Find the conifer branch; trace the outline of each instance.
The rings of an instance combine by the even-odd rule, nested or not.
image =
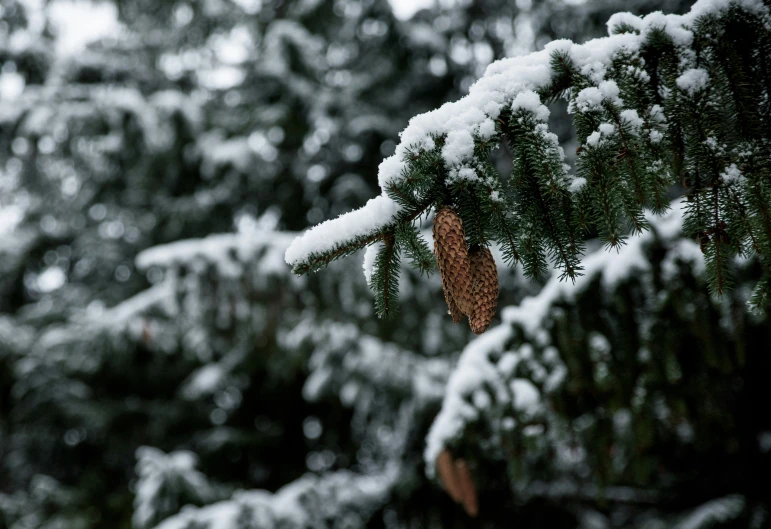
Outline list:
[[[595,228],[608,247],[618,249],[630,233],[639,234],[647,228],[644,207],[661,214],[668,209],[668,186],[677,179],[683,182],[688,192],[683,230],[698,240],[707,261],[707,274],[713,293],[722,294],[730,284],[730,257],[751,247],[763,263],[771,263],[771,194],[767,180],[770,174],[771,80],[767,58],[771,49],[769,8],[748,0],[734,0],[724,3],[697,3],[692,13],[677,17],[619,15],[610,20],[610,38],[584,46],[563,41],[549,45],[544,51],[494,64],[464,99],[412,120],[393,156],[382,162],[378,176],[383,194],[362,209],[311,230],[287,251],[287,260],[298,274],[314,271],[365,246],[392,237],[381,263],[392,273],[400,247],[422,273],[429,271],[429,252],[409,223],[439,202],[455,208],[463,221],[468,245],[485,245],[492,239],[500,245],[507,265],[522,262],[525,274],[533,278],[546,272],[549,262],[561,268],[565,279],[579,275],[583,244],[576,230],[591,233]],[[547,124],[549,110],[542,103],[566,95],[580,146],[575,175],[564,163],[562,150]],[[487,158],[502,140],[510,146],[514,165],[504,195],[501,180]],[[386,313],[391,310],[393,279],[373,285]]]
[[[400,264],[399,247],[393,233],[386,233],[383,238],[383,245],[378,253],[372,278],[372,284],[374,285],[376,314],[381,318],[392,318],[398,310],[399,278]]]

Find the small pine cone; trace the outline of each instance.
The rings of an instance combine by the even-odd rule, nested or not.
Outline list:
[[[456,460],[456,474],[459,485],[461,496],[461,502],[467,514],[471,517],[476,517],[478,513],[478,502],[477,493],[470,470],[466,462],[462,459]]]
[[[450,296],[462,314],[468,315],[472,314],[474,307],[472,291],[472,276],[462,221],[455,211],[449,207],[442,207],[437,210],[433,226],[434,248],[445,291],[449,291]],[[448,305],[452,314],[453,308],[448,300]]]
[[[471,330],[476,334],[481,334],[488,328],[495,314],[498,299],[499,287],[496,263],[489,248],[474,248],[469,254],[473,278],[473,285],[472,289],[474,304],[474,310],[469,319]]]
[[[457,503],[462,502],[462,493],[458,479],[455,462],[452,457],[451,453],[447,449],[443,449],[437,458],[436,463],[436,467],[441,481],[451,498]]]

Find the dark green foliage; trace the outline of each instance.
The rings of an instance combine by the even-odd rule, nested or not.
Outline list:
[[[410,260],[410,264],[422,274],[429,275],[435,268],[435,263],[432,252],[416,227],[410,224],[403,224],[397,230],[398,235],[404,246],[404,251],[406,255]]]
[[[376,312],[379,317],[391,318],[396,314],[398,305],[399,289],[400,255],[400,248],[394,236],[386,236],[383,241],[382,246],[378,251],[375,262],[371,282],[376,284],[383,285],[382,289],[376,289],[375,294],[375,304]]]

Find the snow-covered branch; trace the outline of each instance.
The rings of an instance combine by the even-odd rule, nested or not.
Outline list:
[[[540,51],[494,62],[463,98],[411,119],[394,154],[380,164],[378,177],[381,193],[361,208],[324,222],[304,233],[288,247],[284,258],[297,275],[314,271],[365,246],[395,236],[394,251],[407,244],[397,230],[436,206],[453,205],[466,226],[469,245],[499,242],[514,263],[521,258],[526,276],[537,277],[546,271],[548,260],[561,269],[564,277],[574,279],[582,273],[580,229],[596,229],[605,245],[618,249],[628,238],[627,225],[636,236],[648,228],[644,208],[661,214],[667,207],[666,191],[676,181],[683,178],[694,199],[684,219],[687,235],[698,238],[707,262],[708,284],[713,293],[722,294],[730,283],[727,268],[731,255],[745,255],[751,239],[752,251],[771,261],[771,242],[756,223],[769,221],[769,211],[757,205],[769,199],[760,183],[767,171],[762,119],[748,115],[734,98],[745,96],[727,88],[754,71],[766,71],[757,57],[732,69],[713,35],[727,31],[728,19],[738,20],[762,37],[757,49],[771,47],[766,35],[770,10],[759,0],[699,0],[686,15],[665,15],[657,11],[641,18],[625,12],[612,16],[608,23],[609,36],[579,44],[566,40],[553,41]],[[547,102],[566,96],[580,144],[575,172],[565,163],[565,154],[549,128]],[[488,161],[488,156],[505,139],[513,151],[514,171],[506,183]],[[370,286],[378,293],[393,287],[395,277],[380,277]],[[736,122],[712,110],[729,106]],[[757,85],[757,98],[764,100],[763,87]],[[705,144],[713,151],[703,158]],[[756,309],[764,294],[756,294]],[[736,124],[749,119],[753,125]]]

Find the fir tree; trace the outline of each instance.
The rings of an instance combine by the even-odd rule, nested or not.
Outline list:
[[[455,203],[477,248],[488,243],[499,266],[517,259],[546,276],[544,284],[523,279],[520,268],[499,267],[503,321],[477,341],[438,310],[442,296],[429,241],[430,220],[425,213],[394,227],[392,239],[374,242],[364,255],[369,284],[399,279],[378,292],[379,307],[390,311],[395,293],[402,302],[398,319],[378,321],[359,264],[352,259],[335,261],[324,274],[295,278],[281,259],[299,229],[361,205],[374,193],[377,162],[393,153],[396,135],[412,116],[459,97],[494,58],[515,55],[558,37],[582,41],[628,2],[592,2],[581,6],[492,0],[426,9],[407,22],[394,19],[386,2],[166,2],[123,0],[115,3],[120,23],[113,35],[68,58],[57,55],[52,27],[26,3],[3,3],[0,87],[24,86],[20,94],[0,102],[0,472],[0,527],[177,528],[550,526],[763,526],[768,513],[768,418],[752,410],[766,400],[768,321],[741,310],[764,266],[758,257],[725,261],[735,286],[718,303],[708,295],[699,240],[682,236],[680,206],[661,196],[665,217],[638,210],[636,221],[648,230],[609,254],[578,228],[575,247],[587,247],[574,284],[548,272],[548,257],[559,257],[560,225],[573,226],[588,209],[573,210],[552,227],[538,213],[577,198],[552,189],[548,171],[558,175],[562,164],[536,165],[532,155],[514,160],[514,172],[547,198],[545,205],[529,202],[500,182],[499,193],[550,233],[545,251],[520,223],[473,187],[438,188],[427,175],[445,162],[440,152],[409,151],[418,169],[415,197],[396,189],[389,197],[405,208],[432,194]],[[523,120],[510,148],[531,148],[559,158],[559,147],[538,121],[543,111],[530,93],[519,100]],[[438,453],[464,471],[462,507],[455,505],[435,467]],[[473,145],[485,171],[508,171],[513,162],[491,143]],[[557,99],[548,125],[571,143]],[[641,1],[633,10],[642,13],[666,6]],[[619,148],[620,138],[599,136],[601,146]],[[741,198],[749,219],[759,219],[748,198]],[[632,178],[628,164],[617,178]],[[416,266],[399,266],[398,255]]]

